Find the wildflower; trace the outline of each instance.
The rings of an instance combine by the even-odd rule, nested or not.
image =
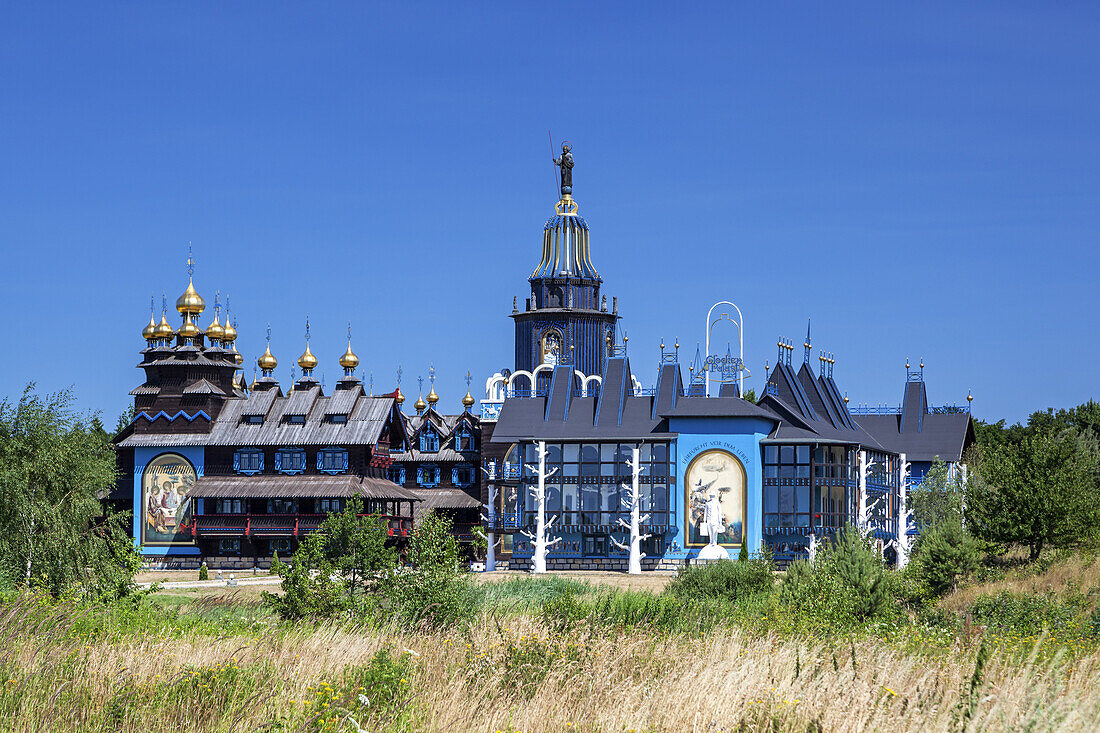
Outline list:
[[[896,696],[897,694],[893,689],[884,686],[884,690],[890,694],[892,696]]]

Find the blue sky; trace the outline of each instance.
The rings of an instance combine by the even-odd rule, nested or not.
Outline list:
[[[925,359],[932,402],[962,401],[972,387],[976,417],[1021,420],[1037,408],[1069,406],[1097,396],[1100,208],[1100,5],[1076,4],[838,4],[386,3],[4,3],[0,3],[0,306],[5,314],[6,358],[0,361],[0,394],[17,396],[28,379],[51,391],[73,385],[82,408],[100,410],[111,424],[143,377],[136,365],[151,292],[174,301],[186,285],[187,242],[193,242],[199,293],[231,295],[249,379],[268,323],[283,382],[303,347],[304,319],[311,317],[314,352],[331,387],[349,320],[365,376],[373,372],[376,390],[391,389],[400,363],[407,395],[434,361],[443,408],[458,408],[469,369],[477,396],[486,376],[512,362],[511,297],[523,296],[557,192],[546,131],[574,142],[574,194],[592,229],[592,255],[609,295],[617,295],[635,372],[652,383],[661,337],[693,355],[711,302],[732,299],[746,314],[746,358],[757,390],[779,334],[801,341],[811,316],[815,345],[837,353],[836,378],[855,403],[899,402],[906,359]]]

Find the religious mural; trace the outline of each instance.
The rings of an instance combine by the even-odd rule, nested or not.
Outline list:
[[[702,452],[691,461],[684,476],[687,531],[686,545],[690,547],[705,545],[710,542],[710,526],[725,526],[718,537],[718,545],[741,545],[743,536],[746,505],[746,472],[740,461],[726,450],[715,449]],[[721,522],[707,522],[707,503],[711,498],[716,498],[721,512]]]
[[[165,453],[156,457],[147,465],[142,480],[142,544],[151,546],[194,545],[193,540],[187,528],[192,514],[192,507],[189,495],[196,479],[196,471],[186,458],[174,453]]]

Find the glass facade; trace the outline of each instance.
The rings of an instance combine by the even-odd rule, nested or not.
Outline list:
[[[620,485],[632,483],[631,470],[626,461],[632,458],[634,443],[547,443],[546,470],[550,475],[546,481],[546,517],[559,516],[556,526],[575,527],[590,525],[613,526],[620,517],[627,519],[628,512],[622,502],[626,497]],[[638,457],[643,467],[639,480],[642,512],[651,514],[645,525],[665,527],[670,523],[670,489],[676,488],[675,443],[658,442],[641,444]],[[521,484],[517,493],[522,525],[532,527],[537,523],[537,505],[532,488],[537,484],[536,472],[538,461],[537,444],[527,443],[516,447],[523,459]]]

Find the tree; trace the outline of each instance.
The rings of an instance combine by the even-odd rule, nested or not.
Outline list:
[[[651,534],[642,534],[640,528],[642,523],[650,518],[650,514],[641,515],[641,493],[639,481],[640,474],[643,469],[639,457],[639,448],[636,444],[632,450],[632,459],[625,462],[631,469],[632,481],[631,485],[620,484],[625,494],[620,500],[623,506],[631,514],[629,523],[620,517],[617,523],[629,532],[629,545],[617,541],[613,535],[609,535],[610,542],[620,549],[629,553],[628,564],[628,574],[641,574],[641,559],[646,556],[641,550],[641,542],[651,537]]]
[[[425,518],[414,530],[409,542],[407,558],[410,563],[422,572],[455,575],[458,561],[458,550],[450,519],[433,510]]]
[[[847,527],[839,533],[834,547],[829,554],[829,559],[839,579],[850,587],[855,592],[855,606],[853,610],[857,617],[870,618],[878,616],[890,602],[883,565],[876,552],[870,547],[868,542],[855,528]]]
[[[948,520],[962,521],[962,499],[964,492],[964,487],[958,475],[951,477],[948,465],[938,458],[925,474],[922,483],[911,490],[911,494],[913,514],[919,527],[932,526]]]
[[[73,397],[68,390],[42,398],[36,394],[33,383],[26,387],[18,403],[0,402],[0,586],[22,585],[43,588],[56,595],[77,585],[97,597],[116,597],[132,590],[132,577],[141,563],[127,530],[129,513],[105,515],[100,500],[115,486],[116,474],[113,450],[89,418],[80,417],[71,408]]]
[[[349,601],[353,601],[357,592],[367,589],[371,578],[381,572],[394,568],[397,563],[397,555],[393,548],[388,546],[388,521],[378,516],[362,516],[363,504],[361,497],[351,498],[342,512],[329,514],[320,526],[319,531],[324,537],[322,552],[333,568],[344,580]]]
[[[1079,433],[1072,429],[1052,424],[1026,432],[1017,442],[1008,441],[992,443],[985,448],[977,476],[969,483],[965,511],[968,528],[980,539],[997,542],[1015,542],[1029,547],[1031,560],[1037,559],[1045,545],[1063,546],[1072,545],[1100,526],[1100,453],[1095,436],[1089,431]]]
[[[921,538],[918,545],[915,560],[917,574],[936,595],[943,595],[949,590],[957,590],[958,579],[977,569],[981,553],[976,540],[965,531],[957,517],[945,519],[930,527]]]

